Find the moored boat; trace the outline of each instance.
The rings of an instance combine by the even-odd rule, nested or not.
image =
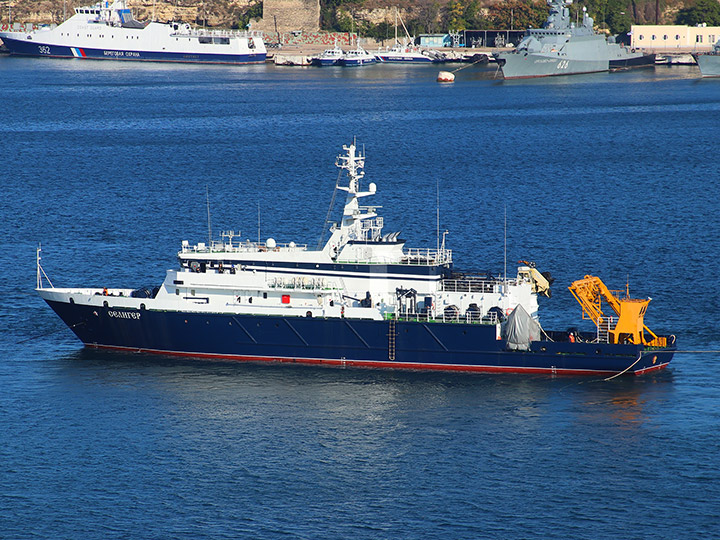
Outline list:
[[[331,66],[340,65],[346,53],[335,43],[334,48],[325,50],[319,55],[312,58],[311,63],[318,66]]]
[[[125,0],[116,0],[111,4],[107,1],[102,1],[92,6],[77,7],[73,16],[56,27],[30,33],[12,32],[0,32],[0,38],[13,55],[60,58],[100,59],[197,63],[227,63],[232,64],[263,63],[266,58],[266,47],[260,34],[243,31],[211,30],[192,28],[188,23],[174,22],[163,23],[151,21],[142,22],[135,20],[131,10],[127,8]]]
[[[713,46],[712,50],[708,52],[694,53],[693,56],[701,72],[701,76],[705,78],[720,77],[720,39]]]
[[[501,68],[505,79],[514,79],[592,73],[635,67],[650,67],[655,65],[655,55],[629,49],[609,38],[595,33],[592,19],[583,7],[583,19],[581,24],[576,26],[571,20],[568,6],[573,0],[546,0],[550,8],[548,18],[541,29],[529,28],[516,48],[508,52],[499,52],[494,55]]]
[[[443,62],[445,57],[441,54],[430,50],[420,48],[409,43],[402,44],[397,42],[393,47],[385,50],[379,50],[374,54],[379,62],[420,64],[435,63]]]
[[[38,250],[37,292],[87,347],[199,357],[401,369],[615,375],[623,373],[642,373],[663,368],[669,363],[675,350],[674,337],[655,335],[643,324],[648,301],[622,298],[607,289],[599,279],[589,276],[572,284],[571,290],[595,325],[595,331],[545,331],[540,325],[538,298],[550,295],[551,277],[523,260],[512,278],[458,272],[453,265],[453,256],[444,239],[434,248],[407,248],[399,232],[383,233],[384,221],[375,205],[363,205],[360,200],[377,194],[375,183],[362,187],[364,159],[353,142],[336,161],[347,181],[337,183],[336,190],[347,194],[341,219],[330,228],[330,238],[315,250],[294,242],[280,243],[269,237],[265,242],[237,241],[239,234],[229,230],[211,244],[182,242],[178,255],[179,267],[168,271],[162,285],[148,288],[55,288],[41,266]],[[601,309],[603,300],[615,315]]]
[[[375,63],[376,61],[375,55],[369,53],[358,44],[356,48],[348,51],[340,61],[341,65],[350,67],[367,65]]]

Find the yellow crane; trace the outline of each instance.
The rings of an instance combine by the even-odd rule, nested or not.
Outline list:
[[[667,341],[665,337],[657,337],[644,323],[644,316],[648,305],[651,299],[631,299],[627,290],[624,298],[620,298],[620,291],[610,291],[599,277],[587,275],[583,279],[573,282],[569,289],[583,309],[583,318],[588,318],[593,321],[600,331],[607,330],[610,343],[630,343],[661,347],[667,347]],[[618,317],[616,324],[611,328],[612,321],[602,310],[603,299],[609,305]],[[653,337],[649,340],[645,338],[644,330]]]

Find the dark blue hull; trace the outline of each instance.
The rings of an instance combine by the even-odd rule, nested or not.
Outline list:
[[[206,314],[160,311],[104,308],[49,301],[47,302],[86,346],[188,356],[257,361],[275,361],[367,367],[492,372],[522,372],[562,374],[612,374],[626,371],[637,374],[665,367],[671,360],[675,347],[647,352],[643,346],[551,341],[532,342],[531,351],[507,351],[503,340],[497,339],[495,325],[409,321],[304,318],[210,313]]]
[[[238,64],[261,63],[265,62],[266,53],[248,54],[182,53],[104,49],[62,46],[14,39],[5,37],[3,42],[13,55],[41,57],[119,60],[191,63]]]

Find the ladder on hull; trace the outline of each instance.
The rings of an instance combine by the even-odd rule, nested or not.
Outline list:
[[[395,319],[389,319],[388,344],[388,359],[391,361],[395,361],[396,353],[396,323]]]

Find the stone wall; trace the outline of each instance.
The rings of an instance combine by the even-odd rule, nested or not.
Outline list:
[[[153,14],[158,21],[178,20],[200,24],[205,20],[209,26],[230,27],[237,24],[240,15],[250,4],[252,0],[154,0],[127,0],[128,5],[132,10],[136,18],[141,21],[153,19]],[[68,18],[74,14],[73,7],[95,4],[96,0],[13,0],[11,12],[13,21],[44,24],[62,22],[64,13]],[[6,6],[0,13],[0,23],[7,23],[9,14]],[[0,0],[1,7],[4,0]]]
[[[251,29],[275,33],[275,24],[279,33],[296,31],[309,32],[317,32],[320,28],[320,7],[319,0],[263,0],[263,19],[259,21],[252,21]]]

